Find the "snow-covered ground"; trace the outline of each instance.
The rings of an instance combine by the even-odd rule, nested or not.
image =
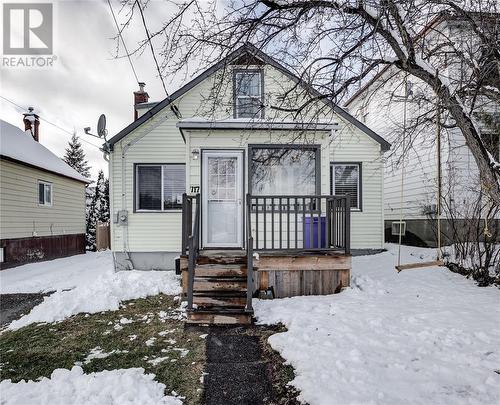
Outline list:
[[[24,381],[17,383],[13,383],[9,380],[5,380],[0,383],[0,390],[2,399],[1,403],[7,405],[27,404],[32,405],[65,405],[69,404],[82,405],[133,405],[137,404],[148,405],[182,405],[182,400],[172,396],[164,396],[165,385],[153,380],[155,374],[144,374],[144,369],[140,368],[123,369],[84,374],[81,367],[75,366],[71,370],[61,369],[55,369],[50,378],[43,378],[39,381]]]
[[[51,291],[57,291],[45,298],[43,302],[32,309],[30,313],[11,323],[8,329],[17,329],[35,322],[50,322],[59,321],[76,314],[84,312],[89,313],[95,313],[108,310],[117,310],[122,301],[163,293],[172,295],[177,294],[181,291],[178,277],[171,271],[130,271],[114,272],[111,252],[90,253],[41,263],[25,265],[0,272],[1,293]]]
[[[28,293],[45,292],[66,289],[70,289],[89,282],[104,274],[113,273],[112,255],[110,251],[102,252],[88,252],[83,255],[79,255],[43,262],[24,265],[9,269],[3,270],[0,274],[0,293],[4,294],[9,293]]]
[[[351,404],[434,404],[500,404],[500,329],[500,291],[497,287],[479,288],[471,281],[444,268],[435,267],[407,270],[398,274],[394,269],[397,253],[395,245],[387,245],[389,251],[377,255],[354,257],[351,286],[340,294],[328,296],[300,297],[276,300],[262,300],[255,303],[256,315],[260,323],[284,323],[289,331],[269,337],[269,342],[294,368],[296,376],[292,384],[301,391],[300,399],[312,405]],[[428,261],[434,259],[434,250],[403,247],[404,262]]]

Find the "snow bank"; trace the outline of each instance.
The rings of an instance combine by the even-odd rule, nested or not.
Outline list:
[[[393,269],[397,255],[395,246],[389,245],[389,251],[378,255],[353,258],[352,287],[337,295],[256,301],[255,308],[259,323],[284,323],[289,331],[269,337],[269,343],[294,367],[296,376],[291,384],[301,391],[300,399],[312,405],[349,404],[475,404],[500,403],[500,375],[494,372],[500,365],[500,291],[494,287],[480,288],[461,276],[439,267],[408,270],[399,274]],[[433,258],[434,250],[404,247],[404,262],[426,261]]]
[[[0,293],[4,294],[11,293],[28,293],[45,292],[66,289],[71,289],[79,285],[90,283],[98,277],[104,274],[110,274],[114,273],[112,253],[109,250],[104,252],[88,252],[84,254],[48,261],[28,264],[0,271]]]
[[[173,295],[181,292],[179,278],[173,271],[123,271],[115,273],[107,273],[88,283],[84,283],[69,291],[58,291],[44,299],[41,304],[33,308],[31,312],[20,319],[13,322],[9,325],[9,329],[15,330],[35,322],[50,322],[59,321],[79,313],[96,313],[111,310],[117,310],[121,302],[127,300],[141,298],[162,293]]]
[[[0,381],[0,390],[2,394],[2,404],[9,405],[26,404],[35,405],[39,404],[64,405],[70,404],[81,405],[125,405],[129,404],[156,405],[179,405],[183,402],[173,396],[164,396],[165,385],[153,380],[155,374],[144,374],[144,369],[138,368],[124,369],[85,374],[81,367],[75,366],[71,370],[57,369],[53,372],[50,378],[43,378],[39,381],[22,381],[18,383],[13,383],[9,380]]]

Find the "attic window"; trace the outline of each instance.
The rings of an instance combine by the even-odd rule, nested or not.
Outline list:
[[[263,118],[263,78],[261,70],[241,70],[235,72],[234,83],[234,118]]]

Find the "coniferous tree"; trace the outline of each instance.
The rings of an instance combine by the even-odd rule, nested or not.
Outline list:
[[[104,174],[102,170],[98,173],[98,180],[96,188],[99,188],[99,199],[96,206],[97,212],[97,221],[101,222],[105,222],[109,221],[109,179],[104,178]]]
[[[85,177],[90,178],[90,167],[86,158],[85,153],[79,140],[79,137],[74,133],[71,139],[68,143],[63,160],[69,165]]]
[[[96,251],[96,240],[97,226],[99,222],[105,222],[109,221],[110,214],[109,213],[109,181],[105,178],[102,170],[100,170],[98,174],[96,185],[92,189],[87,211],[87,250]]]

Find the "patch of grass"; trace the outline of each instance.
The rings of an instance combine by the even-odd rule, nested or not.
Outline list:
[[[202,385],[200,380],[205,362],[205,340],[199,337],[201,333],[185,331],[179,304],[173,297],[161,294],[151,297],[125,302],[118,311],[111,311],[94,314],[79,314],[59,323],[30,325],[19,330],[4,332],[0,337],[1,379],[11,379],[15,382],[22,380],[35,380],[43,376],[49,377],[54,369],[61,368],[69,369],[79,363],[86,373],[123,368],[140,367],[144,368],[146,373],[154,373],[157,381],[165,384],[167,394],[173,391],[186,398],[185,403],[192,404],[201,404]],[[109,355],[104,358],[85,359],[94,348]],[[156,364],[148,361],[164,357],[169,358]]]

